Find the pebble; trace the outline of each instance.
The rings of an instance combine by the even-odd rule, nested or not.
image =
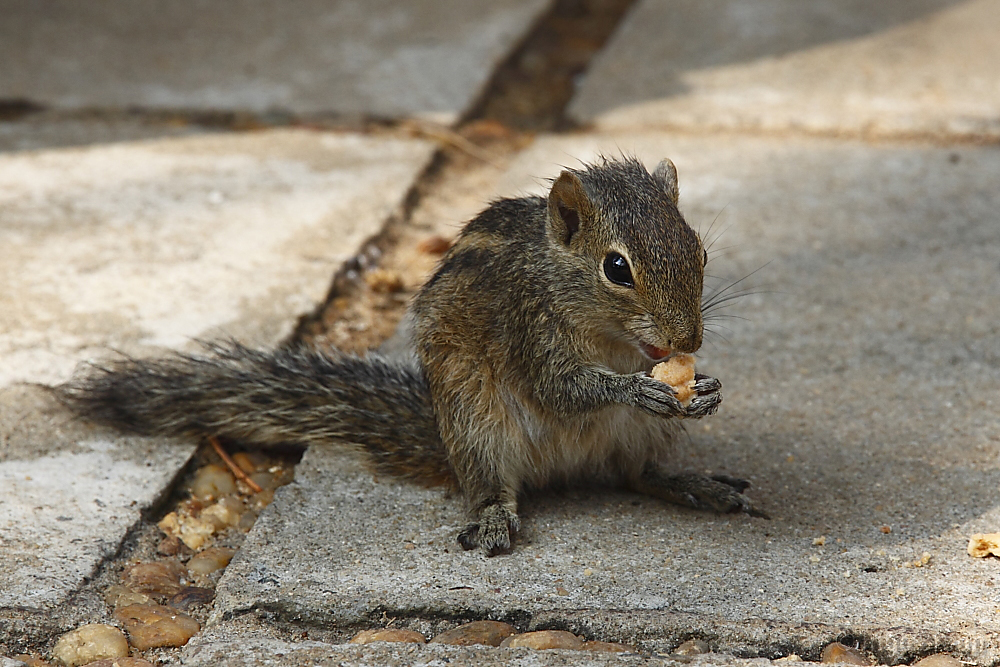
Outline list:
[[[186,546],[193,550],[198,550],[210,542],[215,531],[214,523],[207,522],[188,515],[183,515],[176,512],[170,512],[156,525],[167,535],[178,537]]]
[[[189,489],[194,497],[204,499],[213,499],[237,492],[236,482],[232,473],[223,466],[215,464],[208,464],[197,471]]]
[[[567,631],[551,630],[544,630],[519,634],[507,638],[499,645],[504,648],[516,648],[523,647],[542,650],[547,649],[567,649],[582,650],[584,642],[579,637]]]
[[[116,610],[113,616],[123,624],[129,636],[129,642],[135,648],[139,650],[161,647],[181,647],[200,629],[200,625],[191,617],[164,606],[152,604],[153,605],[132,605]]]
[[[104,592],[104,599],[107,605],[116,609],[133,604],[145,604],[151,602],[151,598],[147,595],[143,593],[136,592],[122,585],[112,585]]]
[[[582,645],[582,650],[604,653],[624,653],[635,652],[636,648],[619,643],[598,641],[584,641]]]
[[[87,664],[85,667],[156,667],[150,662],[141,658],[125,657],[124,658],[104,659]]]
[[[182,552],[182,543],[178,537],[174,535],[168,535],[161,540],[157,547],[157,554],[162,556],[171,557],[176,556]]]
[[[227,566],[235,553],[235,549],[218,547],[211,547],[197,554],[190,559],[187,564],[187,569],[192,573],[199,575],[207,575],[212,573]]]
[[[482,645],[497,647],[506,638],[517,633],[516,629],[509,624],[497,621],[475,621],[464,624],[438,635],[429,641],[433,643],[439,643],[459,646]]]
[[[265,470],[270,466],[270,462],[266,456],[259,452],[238,452],[232,455],[233,461],[242,469],[249,474]]]
[[[24,663],[29,667],[51,667],[50,663],[40,658],[26,654],[13,655],[13,659]]]
[[[253,510],[258,512],[261,511],[273,501],[274,497],[274,489],[264,489],[264,490],[251,496],[249,500],[249,507]]]
[[[707,642],[700,639],[689,639],[678,646],[672,653],[675,655],[687,655],[685,656],[705,654],[712,652]]]
[[[963,663],[957,659],[947,654],[940,653],[928,656],[914,663],[913,667],[962,667]]]
[[[370,629],[361,631],[349,642],[353,644],[366,644],[378,641],[397,643],[417,643],[421,644],[426,643],[426,638],[421,634],[414,631],[402,629]]]
[[[214,528],[216,532],[232,526],[238,525],[242,515],[246,510],[241,500],[237,496],[228,495],[223,497],[216,503],[207,507],[201,511],[198,517],[200,520],[213,524]]]
[[[153,562],[138,563],[126,568],[123,577],[123,585],[132,591],[140,593],[172,596],[179,592],[181,588],[180,578],[185,572],[183,565],[173,559]]]
[[[398,272],[386,269],[373,269],[365,274],[365,281],[371,290],[378,293],[393,293],[403,291],[404,287],[404,283],[402,277]]]
[[[52,654],[54,658],[68,667],[77,667],[104,658],[121,658],[129,655],[129,646],[124,634],[118,628],[104,624],[89,624],[81,627],[62,636],[53,647]]]
[[[441,236],[431,236],[418,243],[417,247],[420,252],[427,254],[442,255],[450,249],[452,245],[452,241]]]
[[[209,604],[214,600],[215,592],[213,589],[200,587],[189,586],[184,588],[169,600],[167,604],[171,607],[184,611],[187,611],[195,607]]]
[[[860,651],[854,648],[846,646],[838,642],[833,642],[825,647],[821,654],[820,662],[825,663],[843,663],[855,665],[865,666],[873,664]]]

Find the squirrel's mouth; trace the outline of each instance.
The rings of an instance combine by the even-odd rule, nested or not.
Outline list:
[[[641,341],[640,340],[639,346],[645,355],[654,361],[659,361],[669,356],[671,353],[671,349],[662,349]]]

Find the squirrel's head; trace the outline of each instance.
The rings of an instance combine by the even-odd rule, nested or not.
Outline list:
[[[677,172],[672,162],[664,159],[651,175],[637,159],[628,158],[621,160],[608,160],[584,170],[566,170],[555,180],[549,194],[547,232],[551,242],[574,257],[581,278],[593,287],[587,297],[599,300],[586,310],[596,315],[613,313],[607,321],[596,323],[609,335],[626,339],[655,362],[674,352],[694,352],[701,346],[703,329],[701,307],[704,267],[708,257],[697,233],[687,225],[677,207],[678,195]]]

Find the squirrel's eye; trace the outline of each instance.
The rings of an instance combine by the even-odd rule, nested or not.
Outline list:
[[[616,284],[628,287],[634,287],[634,282],[630,267],[627,260],[620,254],[616,252],[609,252],[605,257],[603,266],[605,274],[610,281]]]

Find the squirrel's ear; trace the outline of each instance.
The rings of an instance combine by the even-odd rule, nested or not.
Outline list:
[[[548,199],[549,224],[548,231],[552,238],[563,245],[568,245],[573,237],[579,230],[582,222],[592,217],[594,206],[587,194],[580,179],[574,174],[568,171],[563,171],[551,188]]]
[[[658,165],[654,171],[653,176],[662,183],[664,190],[672,202],[676,206],[679,196],[678,181],[676,168],[670,159],[663,159]]]

